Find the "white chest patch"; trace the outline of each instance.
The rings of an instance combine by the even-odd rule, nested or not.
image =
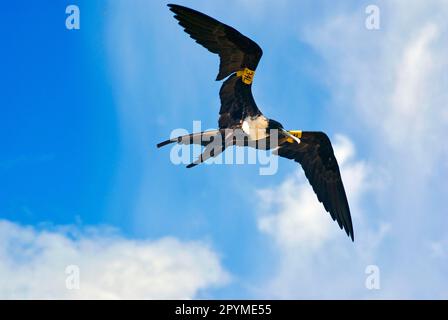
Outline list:
[[[250,125],[248,121],[244,120],[242,125],[242,129],[246,134],[250,134]]]
[[[247,117],[245,118],[242,124],[242,130],[248,135],[250,140],[257,140],[266,138],[267,135],[266,130],[267,126],[268,128],[268,119],[263,116],[259,116],[255,118]]]

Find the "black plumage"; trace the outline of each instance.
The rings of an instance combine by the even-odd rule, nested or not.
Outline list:
[[[175,13],[175,17],[187,33],[197,42],[212,52],[220,56],[220,61],[219,72],[216,80],[222,80],[227,77],[232,73],[247,67],[248,68],[255,71],[262,55],[262,50],[256,43],[233,28],[218,21],[204,14],[192,9],[178,5],[170,4],[167,6]]]
[[[232,74],[223,84],[220,91],[221,107],[219,112],[220,116],[218,123],[220,128],[235,128],[239,126],[241,120],[248,116],[255,116],[261,114],[256,104],[252,94],[251,85],[244,84],[235,73],[246,68],[255,71],[262,56],[262,50],[256,43],[233,28],[222,23],[204,14],[192,9],[177,5],[169,4],[169,9],[175,13],[175,17],[183,28],[194,40],[206,48],[211,52],[219,55],[220,59],[219,71],[216,80],[222,80]]]

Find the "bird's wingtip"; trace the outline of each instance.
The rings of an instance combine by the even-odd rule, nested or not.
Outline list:
[[[354,241],[354,234],[353,230],[347,230],[347,234],[351,239],[353,243]]]
[[[176,142],[171,139],[164,141],[157,144],[157,148],[160,148],[171,143],[172,143]]]
[[[341,230],[345,231],[345,232],[350,239],[351,239],[353,243],[354,241],[354,232],[352,227],[350,226],[349,226],[344,225],[340,226]]]
[[[166,5],[168,6],[166,7],[168,7],[170,11],[174,12],[175,9],[177,5],[170,3]]]
[[[166,7],[169,7],[171,11],[175,10],[177,8],[182,8],[182,6],[176,4],[170,3],[166,5],[168,6]]]

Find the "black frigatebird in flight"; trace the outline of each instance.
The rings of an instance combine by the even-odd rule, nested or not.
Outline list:
[[[354,235],[350,211],[338,164],[330,140],[324,132],[317,132],[292,130],[285,130],[280,123],[264,116],[255,103],[251,90],[254,74],[262,55],[262,50],[256,43],[233,28],[195,10],[178,5],[168,4],[170,9],[186,32],[197,42],[213,53],[218,54],[220,58],[219,72],[216,81],[225,80],[220,90],[221,107],[219,114],[219,130],[205,131],[171,139],[158,144],[158,148],[171,143],[180,143],[187,144],[196,143],[205,146],[204,153],[194,162],[186,167],[190,168],[197,165],[211,157],[215,157],[227,147],[233,145],[252,146],[250,142],[259,142],[264,141],[264,147],[272,150],[277,155],[300,163],[317,197],[331,216],[346,232],[349,237],[354,241]],[[276,145],[269,144],[268,140],[272,137],[274,131],[276,135]],[[237,131],[243,132],[244,138],[240,139],[231,134]],[[219,151],[212,142],[217,138],[221,139]]]

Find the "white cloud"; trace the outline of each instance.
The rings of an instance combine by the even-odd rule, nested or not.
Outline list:
[[[229,280],[229,276],[222,267],[218,256],[208,245],[198,242],[183,242],[169,237],[152,241],[136,240],[129,240],[98,228],[81,231],[74,227],[66,228],[38,229],[0,220],[0,298],[79,299],[189,299],[197,296],[200,291],[223,285]],[[70,290],[65,286],[68,275],[65,268],[70,265],[77,265],[80,271],[80,288]]]
[[[315,195],[308,184],[297,174],[303,174],[298,172],[293,177],[289,178],[285,181],[277,188],[260,190],[258,194],[260,201],[260,208],[272,213],[263,215],[259,218],[258,225],[261,231],[273,237],[281,249],[286,250],[290,250],[294,247],[304,245],[308,248],[317,248],[332,235],[327,215],[323,215],[321,205],[317,200]]]

